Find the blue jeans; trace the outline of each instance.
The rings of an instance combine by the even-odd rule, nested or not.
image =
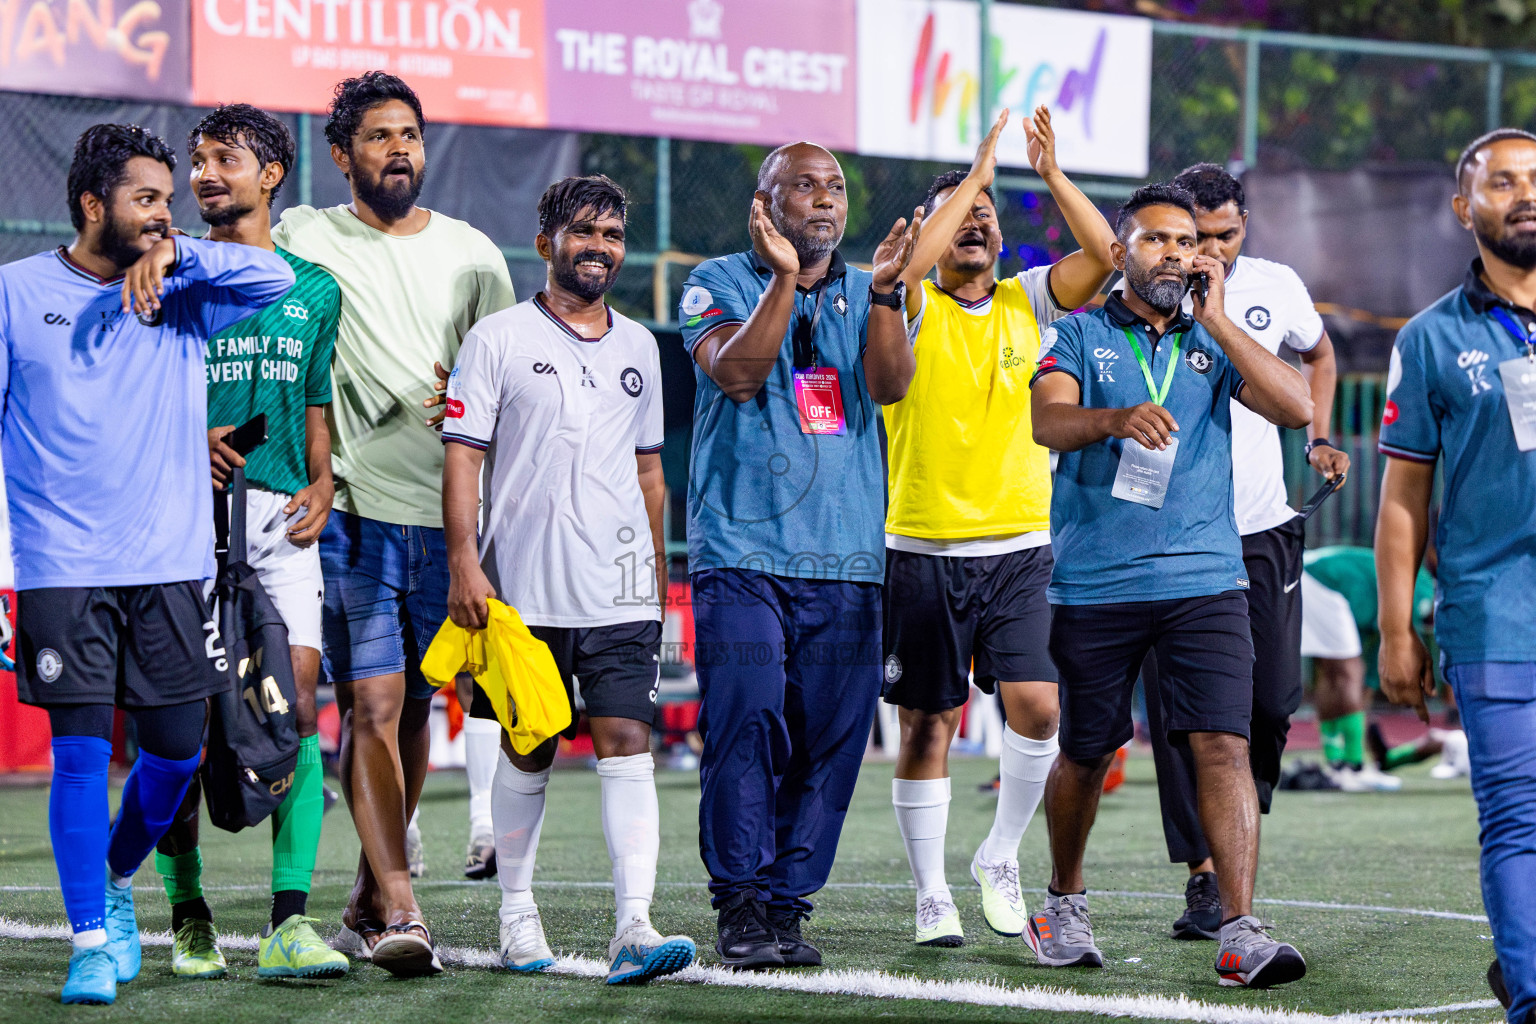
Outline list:
[[[1453,665],[1445,672],[1455,694],[1469,744],[1472,789],[1479,809],[1482,891],[1498,958],[1512,1000],[1506,1016],[1510,1024],[1525,1024],[1536,1007],[1536,664],[1487,662]]]
[[[704,742],[701,756],[700,847],[716,908],[738,893],[753,892],[776,912],[808,914],[812,906],[807,898],[826,884],[868,740],[881,684],[881,588],[879,584],[777,577],[749,570],[704,570],[692,576],[697,671],[702,702],[699,726]]]
[[[331,682],[344,682],[404,672],[407,698],[428,699],[436,692],[420,673],[420,661],[447,616],[449,577],[444,536],[442,529],[390,524],[334,509],[320,537],[320,557],[325,588],[322,620],[325,670]]]

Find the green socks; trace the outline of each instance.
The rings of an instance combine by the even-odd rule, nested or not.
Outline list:
[[[323,774],[318,736],[301,737],[298,759],[292,786],[284,801],[273,814],[273,860],[272,887],[274,892],[291,891],[309,892],[316,862],[324,808]]]
[[[203,893],[201,886],[202,860],[199,848],[179,855],[169,856],[155,851],[155,866],[162,879],[169,903],[173,905],[201,898]]]
[[[1325,759],[1331,764],[1342,764],[1356,768],[1363,766],[1366,726],[1364,712],[1356,712],[1333,719],[1319,722],[1319,729],[1322,736],[1322,746]]]
[[[1321,748],[1325,762],[1331,765],[1340,763],[1343,759],[1343,740],[1339,733],[1337,718],[1325,720],[1320,719],[1318,723],[1321,740]]]

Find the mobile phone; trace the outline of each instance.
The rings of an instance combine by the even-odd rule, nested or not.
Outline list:
[[[225,436],[224,442],[244,458],[268,439],[266,413],[260,413]]]
[[[1202,307],[1205,305],[1208,295],[1210,282],[1208,274],[1204,273],[1200,273],[1195,276],[1193,284],[1194,291]]]
[[[1343,476],[1336,476],[1326,480],[1299,510],[1298,515],[1304,521],[1312,516],[1326,499],[1343,483]]]

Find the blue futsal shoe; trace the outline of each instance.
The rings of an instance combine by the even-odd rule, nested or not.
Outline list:
[[[116,995],[118,966],[114,958],[105,945],[74,951],[69,960],[68,976],[61,993],[61,1002],[65,1004],[108,1005],[114,1003]]]
[[[106,904],[105,927],[107,934],[106,948],[116,962],[118,983],[126,983],[135,979],[140,971],[142,956],[140,936],[137,926],[131,886],[120,888],[111,882],[110,876],[106,884]]]
[[[622,934],[611,941],[609,949],[611,965],[606,979],[608,984],[643,984],[651,979],[681,971],[692,963],[696,954],[695,942],[686,936],[663,937],[647,922],[633,922]]]

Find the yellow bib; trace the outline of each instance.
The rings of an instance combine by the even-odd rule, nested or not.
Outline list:
[[[931,540],[954,540],[1048,530],[1051,487],[1048,451],[1032,440],[1029,385],[1040,347],[1040,329],[1020,280],[1011,277],[997,284],[987,316],[972,315],[931,281],[924,280],[926,307],[915,345],[916,373],[905,399],[884,408],[888,442],[890,504],[885,528],[889,533]]]

